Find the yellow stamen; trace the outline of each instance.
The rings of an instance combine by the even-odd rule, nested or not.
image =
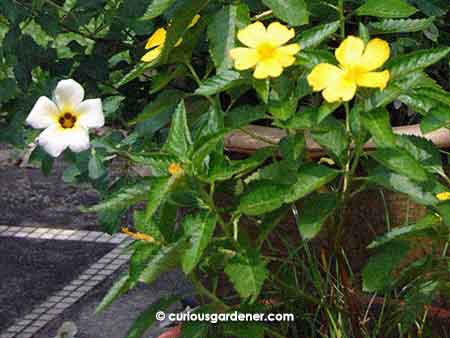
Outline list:
[[[275,49],[270,43],[261,43],[256,47],[260,60],[266,60],[272,57],[274,57],[273,56]]]
[[[442,192],[437,194],[436,193],[436,198],[441,201],[445,201],[450,200],[450,192]]]
[[[175,176],[179,176],[183,174],[184,172],[183,168],[178,164],[176,163],[171,163],[168,168],[168,172],[172,175]]]

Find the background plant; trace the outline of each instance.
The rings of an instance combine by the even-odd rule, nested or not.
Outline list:
[[[448,248],[437,245],[448,240],[449,202],[438,199],[435,195],[448,191],[448,179],[441,164],[447,155],[422,138],[394,135],[392,125],[419,123],[424,133],[449,125],[449,27],[446,18],[450,5],[445,1],[394,0],[384,1],[205,1],[154,0],[150,1],[5,1],[0,4],[1,35],[0,64],[0,139],[22,147],[37,135],[23,128],[23,121],[37,96],[50,93],[59,78],[73,77],[83,84],[91,97],[102,97],[109,128],[100,132],[89,152],[64,155],[71,164],[63,176],[70,182],[92,181],[104,200],[92,209],[99,212],[108,232],[119,231],[121,214],[144,201],[145,206],[134,211],[134,231],[148,235],[130,246],[133,253],[128,274],[122,277],[100,305],[100,310],[140,281],[151,283],[161,272],[180,266],[194,285],[203,305],[197,311],[275,311],[264,299],[274,299],[276,311],[296,312],[297,324],[232,323],[210,326],[206,323],[184,325],[185,337],[224,336],[250,337],[275,336],[373,337],[412,334],[427,337],[423,320],[424,307],[439,293],[448,293]],[[384,67],[391,72],[387,89],[362,89],[351,103],[325,103],[319,93],[312,93],[306,77],[318,63],[336,63],[333,51],[347,35],[358,35],[365,41],[378,36],[389,42],[392,56]],[[353,230],[347,226],[345,215],[352,199],[364,190],[381,188],[405,194],[412,200],[427,207],[429,212],[422,220],[391,230],[370,245],[375,250],[364,271],[353,274],[345,254],[344,234]],[[294,41],[302,46],[294,65],[285,69],[280,78],[255,80],[251,71],[236,72],[228,51],[240,45],[236,38],[237,31],[258,20],[267,24],[277,20],[295,28]],[[280,142],[244,158],[224,153],[223,138],[230,131],[255,122],[283,128],[288,135]],[[419,237],[432,238],[435,252],[399,270],[395,270]],[[159,58],[151,62],[141,62],[148,37],[159,27],[167,27],[167,36]],[[355,304],[352,290],[362,290],[386,295],[380,310],[366,313]],[[151,168],[152,176],[143,178],[131,173],[115,180],[106,167],[112,159],[121,159],[127,169],[139,164]],[[129,337],[139,337],[152,322],[152,312],[176,301],[176,297],[152,306],[130,331]],[[326,160],[314,163],[305,150],[306,133],[324,148]],[[323,227],[328,228],[330,251],[319,252],[313,240]],[[278,230],[291,217],[302,239],[296,242]],[[33,155],[48,171],[53,161],[37,149]],[[371,136],[379,148],[369,153],[361,147]],[[196,14],[202,16],[196,25],[187,29]],[[404,299],[405,306],[395,306],[395,299]]]

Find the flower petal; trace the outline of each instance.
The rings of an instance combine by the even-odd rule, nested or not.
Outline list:
[[[151,35],[146,44],[145,49],[150,49],[156,47],[158,47],[164,44],[166,39],[166,33],[167,35],[166,29],[162,28],[159,28]]]
[[[86,100],[81,103],[76,109],[76,113],[79,114],[79,122],[82,127],[89,128],[98,128],[104,126],[105,120],[102,108],[102,103],[101,99],[89,99],[91,100]]]
[[[357,84],[358,86],[384,89],[386,86],[390,78],[390,74],[388,70],[384,70],[386,71],[378,72],[367,72],[360,75],[357,80]]]
[[[76,107],[83,101],[84,95],[84,89],[79,83],[72,79],[64,80],[58,82],[57,86],[54,92],[54,99],[58,106],[61,112],[73,110]]]
[[[87,129],[82,127],[76,127],[78,128],[73,128],[68,131],[66,131],[64,136],[66,142],[70,149],[74,152],[81,152],[90,148],[89,134]]]
[[[51,126],[46,129],[39,135],[38,140],[38,144],[49,154],[54,157],[58,157],[68,146],[64,139],[63,135],[64,131],[55,124]]]
[[[288,30],[287,26],[282,24],[278,22],[273,22],[268,26],[267,31],[267,38],[269,43],[270,41],[273,45],[278,46],[280,46],[284,44],[290,40],[295,36],[295,31],[293,28],[289,29]]]
[[[197,24],[201,17],[198,13],[197,15],[195,15],[191,22],[188,26],[188,28],[192,28],[193,27]]]
[[[161,53],[162,49],[162,47],[157,47],[146,53],[141,59],[141,61],[146,62],[151,62],[159,57]]]
[[[359,65],[367,71],[372,71],[380,67],[389,59],[390,55],[390,49],[389,44],[385,41],[376,37],[375,39],[370,40],[366,47],[361,59],[360,58]]]
[[[353,36],[349,36],[344,40],[343,40],[339,47],[335,50],[335,55],[340,64],[344,66],[349,66],[357,64],[360,60],[364,50],[364,44],[363,40],[357,37]]]
[[[300,45],[297,43],[293,43],[295,44],[291,44],[277,48],[277,51],[281,52],[288,55],[294,55],[298,53],[301,49]]]
[[[294,63],[296,59],[294,56],[286,54],[278,50],[274,52],[276,53],[275,54],[274,58],[285,68],[290,66]]]
[[[258,54],[256,49],[247,48],[241,47],[237,48],[235,48],[230,50],[230,57],[235,61],[234,66],[237,70],[245,70],[251,68],[255,66],[259,59]]]
[[[344,74],[343,70],[336,66],[331,64],[323,63],[314,67],[312,71],[307,78],[309,84],[313,89],[313,91],[320,91],[326,88],[334,85],[340,78]]]
[[[276,77],[280,76],[283,71],[283,67],[282,66],[275,58],[271,58],[263,61],[260,61],[256,66],[256,68],[254,74],[253,74],[256,79],[264,79],[268,77]]]
[[[48,98],[42,95],[36,102],[26,120],[26,123],[34,128],[40,129],[49,127],[54,124],[57,117],[59,113],[59,110],[55,103]]]
[[[253,23],[242,29],[237,33],[237,37],[245,46],[256,48],[258,44],[266,40],[267,39],[266,28],[260,21]]]
[[[354,96],[356,92],[357,87],[356,83],[347,81],[342,77],[331,86],[326,88],[322,93],[325,100],[330,103],[342,100],[343,101],[350,101]]]

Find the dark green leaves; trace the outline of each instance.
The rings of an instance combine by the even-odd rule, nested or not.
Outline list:
[[[397,264],[404,258],[409,249],[409,245],[405,242],[401,241],[395,241],[383,246],[383,250],[370,258],[368,263],[363,270],[363,290],[366,292],[374,292],[385,291],[386,288],[390,286],[393,280],[392,273]]]
[[[300,233],[304,239],[312,239],[318,234],[324,222],[333,211],[337,204],[337,195],[333,193],[326,193],[322,194],[313,195],[305,200],[304,204],[300,210],[300,214],[297,225]]]
[[[148,7],[145,13],[142,17],[141,19],[146,20],[150,20],[160,15],[172,5],[175,1],[176,0],[152,0],[151,4]]]
[[[317,46],[337,31],[339,27],[339,21],[335,21],[333,22],[316,26],[300,33],[299,37],[296,42],[300,44],[301,49],[305,49],[315,47]]]
[[[423,19],[388,19],[378,22],[369,23],[371,27],[378,33],[386,33],[384,34],[393,33],[401,33],[422,31],[426,29],[432,25],[434,18],[427,18]]]
[[[221,92],[231,88],[244,82],[241,78],[241,74],[238,72],[227,70],[212,77],[205,81],[195,92],[196,95],[210,96]]]
[[[450,47],[445,48],[441,48],[426,50],[420,50],[412,53],[399,56],[388,61],[385,66],[390,72],[391,80],[404,76],[416,71],[427,67],[437,62],[446,56],[447,56],[450,51]]]
[[[395,136],[392,129],[390,122],[389,112],[384,108],[380,108],[361,114],[361,118],[363,125],[371,134],[376,144],[380,147],[390,147],[395,145]]]
[[[172,123],[167,141],[164,146],[163,150],[177,157],[182,160],[188,160],[190,154],[192,150],[193,143],[187,122],[186,110],[185,107],[184,102],[181,102],[177,108],[173,117]]]
[[[255,301],[257,298],[260,292],[264,282],[268,275],[268,272],[264,262],[262,261],[260,256],[255,253],[243,252],[245,253],[239,253],[231,259],[228,262],[225,267],[225,273],[231,281],[241,297],[245,299],[251,297],[251,301]]]
[[[378,17],[391,18],[398,18],[409,17],[417,11],[413,6],[409,5],[407,1],[403,0],[385,0],[381,1],[377,0],[366,0],[364,4],[356,10],[357,15],[374,16]]]
[[[262,0],[263,3],[270,8],[271,8],[275,16],[293,26],[298,26],[308,24],[309,20],[309,14],[305,0]]]
[[[183,271],[188,274],[192,271],[199,262],[204,251],[208,245],[212,238],[217,220],[215,215],[207,211],[202,211],[186,216],[183,220],[183,227],[185,235],[190,239],[190,247],[183,253],[182,262]]]

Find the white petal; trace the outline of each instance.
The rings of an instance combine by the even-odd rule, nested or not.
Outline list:
[[[82,127],[77,127],[69,130],[65,132],[66,136],[65,134],[66,141],[68,145],[73,152],[81,152],[90,148],[89,134],[87,129]]]
[[[58,108],[55,103],[48,98],[42,95],[36,102],[25,122],[34,128],[39,129],[46,128],[54,124],[59,112]]]
[[[75,111],[79,116],[79,121],[81,125],[86,128],[98,128],[104,126],[105,120],[102,108],[102,104],[101,99],[89,99],[91,100],[86,100],[79,104]]]
[[[54,97],[57,104],[61,111],[71,111],[76,107],[83,101],[84,97],[84,90],[82,86],[77,82],[72,79],[64,80],[58,82],[57,86],[54,92]]]
[[[52,125],[46,129],[39,135],[38,142],[41,147],[49,154],[54,157],[58,157],[68,146],[64,141],[63,131],[56,125]]]

